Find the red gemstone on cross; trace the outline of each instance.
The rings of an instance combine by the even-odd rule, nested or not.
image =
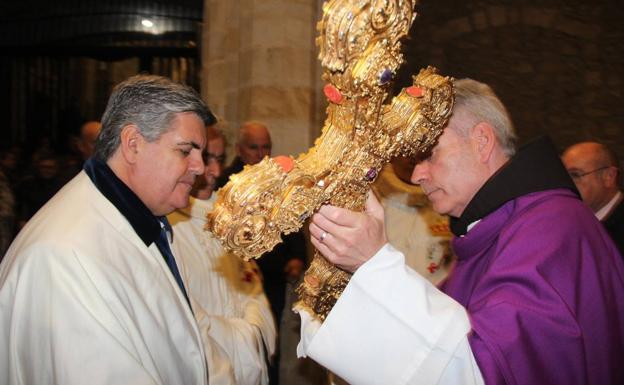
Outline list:
[[[335,104],[340,104],[342,101],[343,97],[340,91],[335,87],[331,84],[326,84],[323,89],[325,95],[329,101]]]
[[[273,158],[273,162],[274,160],[282,169],[285,173],[289,173],[294,167],[294,162],[292,158],[287,156],[283,156],[281,155]]]
[[[424,93],[423,89],[419,87],[415,86],[412,86],[408,88],[407,87],[406,91],[408,95],[415,97],[422,97]]]

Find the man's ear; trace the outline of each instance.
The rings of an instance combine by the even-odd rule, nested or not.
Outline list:
[[[138,155],[140,149],[143,143],[144,139],[139,130],[137,126],[133,124],[128,124],[122,128],[120,135],[120,146],[121,152],[124,158],[127,162],[132,164],[136,162]]]
[[[604,170],[602,174],[605,185],[610,188],[612,187],[616,187],[617,189],[618,183],[618,172],[617,168],[612,166]]]
[[[471,133],[474,145],[478,154],[479,160],[483,163],[487,163],[490,159],[493,153],[495,146],[496,142],[496,138],[493,127],[489,123],[485,122],[480,122],[473,127]]]

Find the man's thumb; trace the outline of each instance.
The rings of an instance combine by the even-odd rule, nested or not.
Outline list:
[[[366,203],[366,212],[370,215],[380,220],[384,221],[384,211],[383,207],[376,196],[373,190],[369,191]]]

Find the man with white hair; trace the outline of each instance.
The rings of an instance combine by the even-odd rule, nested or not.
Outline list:
[[[272,140],[268,129],[266,125],[257,121],[247,121],[242,123],[238,130],[237,139],[235,146],[236,156],[228,167],[224,169],[222,175],[217,180],[217,188],[223,187],[228,181],[230,176],[243,170],[245,165],[253,165],[258,163],[266,156],[271,156],[272,148]]]
[[[624,384],[624,368],[618,358],[624,356],[624,303],[620,297],[624,290],[624,263],[610,237],[579,197],[550,140],[533,141],[516,152],[514,128],[504,106],[487,85],[468,79],[454,81],[456,99],[449,123],[431,152],[423,155],[412,171],[412,182],[420,184],[437,212],[451,216],[452,244],[458,261],[440,290],[405,265],[403,255],[386,242],[383,209],[371,194],[364,213],[325,205],[313,217],[310,231],[313,245],[331,262],[354,275],[322,325],[304,312],[299,354],[309,355],[352,384]]]

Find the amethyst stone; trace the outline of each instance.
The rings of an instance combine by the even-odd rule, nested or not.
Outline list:
[[[367,171],[366,176],[366,178],[369,182],[370,181],[374,180],[377,176],[377,171],[375,168],[371,168]]]

